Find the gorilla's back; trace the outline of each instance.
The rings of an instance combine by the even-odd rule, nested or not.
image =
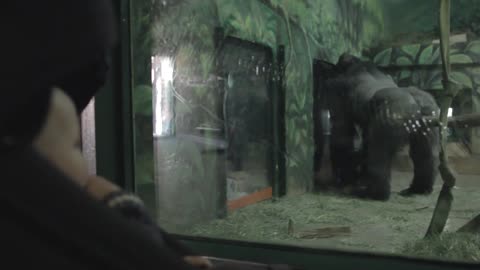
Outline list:
[[[384,89],[396,89],[398,87],[389,75],[388,76],[374,70],[367,69],[363,69],[362,72],[357,72],[350,78],[351,86],[350,96],[352,103],[353,114],[356,115],[359,122],[366,122],[375,111],[372,111],[369,105],[374,96],[378,96],[378,92]],[[346,76],[350,76],[347,73]]]

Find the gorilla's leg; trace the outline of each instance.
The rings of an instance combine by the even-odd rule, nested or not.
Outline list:
[[[364,127],[360,132],[358,135],[360,135],[360,148],[356,150],[354,158],[355,172],[355,178],[358,179],[357,184],[361,185],[365,185],[365,183],[361,182],[366,180],[363,176],[364,172],[366,172],[367,159],[368,149],[368,140],[365,138],[368,138],[368,127]]]
[[[356,191],[356,195],[366,198],[377,200],[388,200],[390,196],[391,167],[397,143],[389,139],[388,132],[378,125],[374,124],[370,126],[366,140],[368,147],[366,154],[366,158],[364,170],[362,177],[365,179],[366,187]]]
[[[340,113],[337,106],[337,113],[331,114],[335,120],[332,123],[330,142],[330,156],[332,164],[332,169],[337,187],[341,188],[354,185],[356,180],[355,178],[354,151],[354,145],[353,140],[355,133],[353,121],[350,117],[346,117],[343,115],[349,115],[343,109]]]
[[[429,194],[432,192],[435,179],[438,175],[439,155],[439,147],[440,141],[438,129],[437,127],[426,133],[420,132],[410,135],[410,156],[414,165],[414,176],[410,187],[400,192],[400,195],[405,196],[416,194]]]
[[[349,145],[339,145],[331,144],[330,149],[330,156],[332,164],[332,168],[335,178],[335,185],[340,188],[348,186],[353,186],[355,183],[355,169],[353,161],[354,155],[353,151],[353,146]]]

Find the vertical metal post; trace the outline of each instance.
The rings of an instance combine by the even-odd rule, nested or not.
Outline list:
[[[113,1],[115,10],[117,14],[120,40],[113,52],[111,56],[111,65],[105,87],[95,98],[95,126],[96,148],[97,174],[104,176],[127,190],[134,191],[134,169],[132,100],[131,82],[130,19],[130,0]]]
[[[216,81],[217,99],[216,114],[223,122],[220,128],[219,137],[225,140],[227,132],[225,123],[224,106],[225,84],[223,78],[225,77],[221,65],[220,60],[221,51],[223,46],[224,34],[224,29],[220,27],[216,27],[214,31],[214,45],[215,51],[214,53],[215,57],[214,61],[215,67],[214,74],[217,79]],[[217,175],[216,173],[217,181],[217,218],[223,218],[227,216],[227,170],[226,157],[227,149],[216,151],[217,157],[216,165]]]
[[[285,121],[285,91],[286,87],[285,82],[285,46],[281,45],[277,48],[276,66],[274,74],[274,79],[276,88],[273,95],[274,99],[273,121],[274,127],[274,146],[276,163],[275,161],[275,175],[273,185],[273,194],[274,198],[278,198],[286,194],[286,166],[285,161],[286,145],[285,136],[286,138]]]

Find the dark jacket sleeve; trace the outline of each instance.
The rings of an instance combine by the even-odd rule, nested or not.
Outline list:
[[[4,182],[0,192],[2,216],[0,223],[0,234],[3,264],[12,262],[16,269],[88,269],[121,270],[133,269],[140,270],[174,269],[189,270],[197,269],[184,261],[177,251],[158,240],[162,233],[138,222],[129,220],[91,197],[88,193],[68,178],[30,147],[9,153],[0,153],[0,169]]]
[[[170,235],[158,226],[154,220],[149,214],[143,202],[136,196],[130,193],[121,191],[119,192],[115,192],[108,195],[104,198],[103,202],[110,208],[118,212],[124,217],[137,224],[144,230],[149,231],[154,238],[161,244],[167,246],[175,252],[182,256],[190,255],[194,255],[194,253],[175,239]]]

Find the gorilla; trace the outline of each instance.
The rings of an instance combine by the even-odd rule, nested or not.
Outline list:
[[[390,198],[391,167],[395,154],[404,146],[409,145],[409,155],[414,164],[413,179],[408,188],[400,192],[403,197],[415,194],[430,194],[438,172],[440,139],[439,128],[428,125],[432,117],[438,117],[440,110],[434,99],[430,94],[415,87],[398,87],[391,77],[383,73],[372,63],[348,54],[343,54],[336,65],[324,61],[320,65],[321,87],[325,93],[327,108],[330,112],[331,131],[330,148],[330,155],[332,168],[336,183],[340,188],[353,187],[352,195],[369,199],[385,201]],[[360,141],[360,148],[356,149],[353,141]]]

